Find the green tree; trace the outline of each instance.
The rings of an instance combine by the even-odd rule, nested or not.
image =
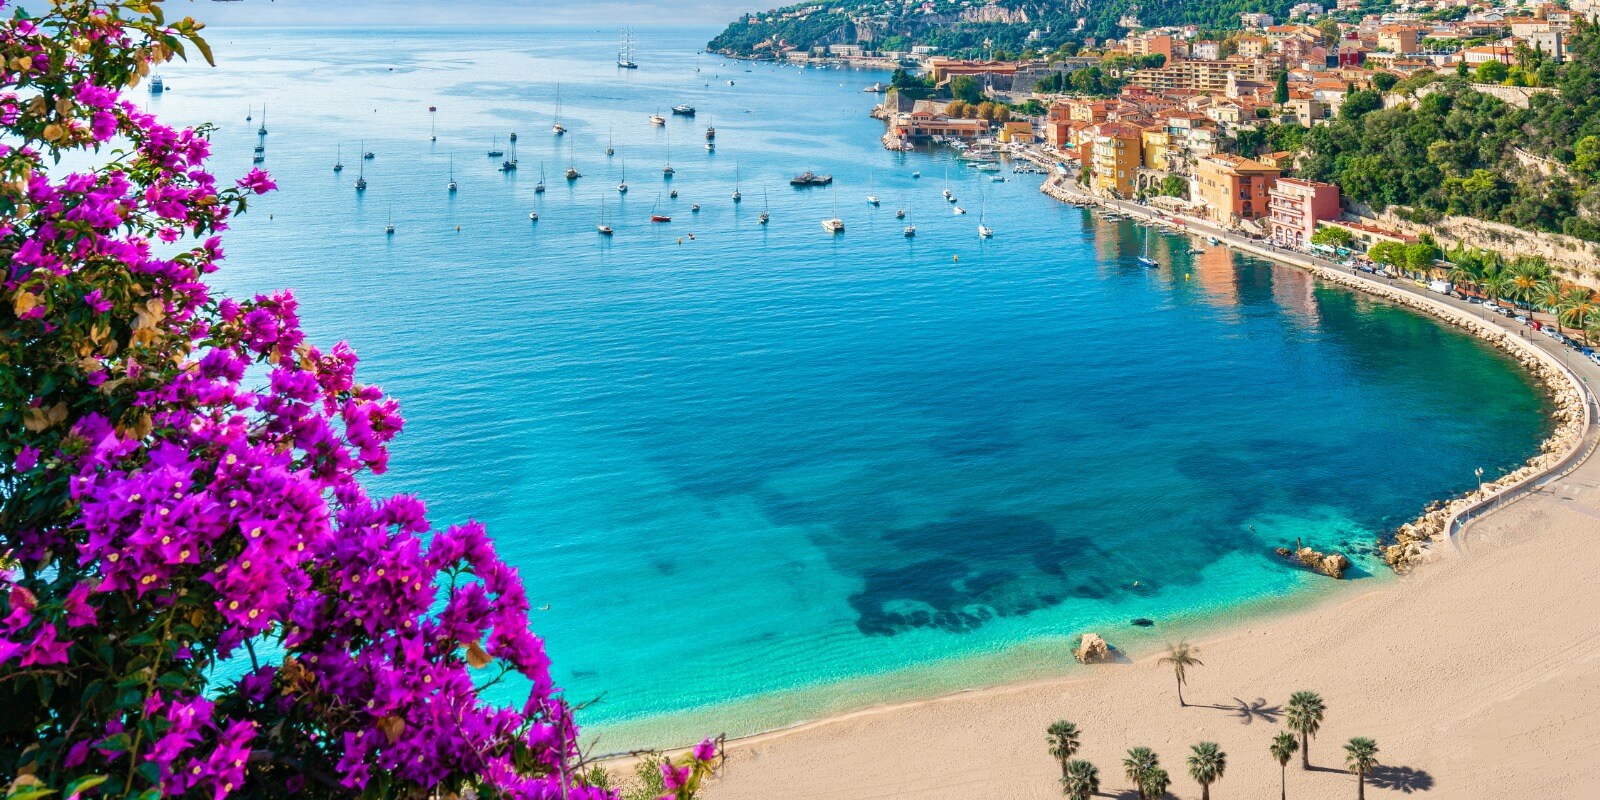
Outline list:
[[[1186,198],[1188,194],[1189,182],[1180,176],[1174,175],[1168,175],[1163,179],[1160,189],[1160,194],[1165,196],[1181,198]]]
[[[1171,784],[1171,778],[1166,770],[1158,767],[1151,770],[1140,784],[1138,788],[1144,797],[1153,800],[1157,800],[1165,795]]]
[[[1574,170],[1591,181],[1600,175],[1600,136],[1590,135],[1577,140],[1574,145],[1572,166]]]
[[[1157,754],[1150,748],[1141,746],[1130,749],[1123,760],[1125,776],[1135,787],[1139,800],[1150,800],[1150,796],[1146,794],[1144,787],[1146,782],[1153,771],[1159,768],[1159,760]]]
[[[1509,66],[1499,61],[1487,61],[1480,64],[1476,69],[1474,76],[1476,81],[1480,83],[1497,84],[1506,79],[1509,72]]]
[[[1359,90],[1347,95],[1344,99],[1339,111],[1341,119],[1355,120],[1370,112],[1382,109],[1383,102],[1381,93],[1371,90]]]
[[[1186,706],[1182,693],[1182,689],[1186,683],[1186,672],[1188,668],[1195,666],[1203,666],[1203,662],[1198,659],[1199,651],[1187,642],[1181,642],[1174,645],[1169,645],[1166,654],[1158,660],[1158,664],[1170,664],[1173,668],[1177,684],[1177,690],[1180,707]]]
[[[1496,274],[1486,277],[1480,284],[1481,291],[1493,302],[1497,303],[1510,296],[1511,287],[1509,276]]]
[[[1226,755],[1215,742],[1202,742],[1193,746],[1191,754],[1187,760],[1188,771],[1191,777],[1202,785],[1202,800],[1210,800],[1209,790],[1210,785],[1223,779],[1226,767]]]
[[[951,78],[949,84],[950,90],[954,98],[970,104],[976,104],[982,100],[982,89],[975,77],[965,75],[958,75]]]
[[[1341,34],[1340,27],[1338,21],[1330,16],[1325,16],[1317,22],[1315,26],[1320,32],[1322,36],[1322,42],[1325,47],[1331,47],[1339,41]]]
[[[1299,745],[1292,732],[1284,731],[1277,734],[1269,747],[1270,753],[1280,766],[1280,788],[1281,800],[1287,800],[1286,787],[1286,765],[1292,757],[1299,749]]]
[[[1280,71],[1277,76],[1273,99],[1274,103],[1281,106],[1289,101],[1290,97],[1287,71]]]
[[[1073,800],[1088,800],[1100,790],[1100,786],[1097,768],[1091,763],[1083,760],[1074,760],[1068,766],[1067,772],[1061,780],[1064,795]]]
[[[1364,800],[1364,788],[1365,778],[1379,763],[1376,757],[1379,749],[1374,740],[1363,737],[1354,737],[1345,745],[1346,755],[1346,763],[1349,769],[1358,776],[1358,800]]]
[[[1302,768],[1309,771],[1309,741],[1316,736],[1324,719],[1326,709],[1324,701],[1319,694],[1309,691],[1296,691],[1291,697],[1286,706],[1285,719],[1288,729],[1299,734],[1301,741]]]
[[[1564,292],[1558,302],[1558,320],[1564,321],[1572,327],[1583,331],[1586,342],[1588,329],[1600,310],[1600,305],[1596,305],[1594,293],[1586,287],[1572,287]]]
[[[1374,75],[1372,79],[1373,86],[1380,92],[1389,92],[1399,81],[1399,77],[1393,74],[1380,72]]]
[[[1354,236],[1348,229],[1332,226],[1326,226],[1316,230],[1311,237],[1311,243],[1340,248],[1348,248],[1354,243]]]
[[[1469,77],[1469,68],[1466,62],[1463,60],[1457,62],[1456,71],[1458,76],[1465,79]]]
[[[1050,755],[1059,760],[1064,778],[1067,774],[1069,763],[1080,748],[1080,733],[1078,727],[1070,721],[1061,720],[1051,724],[1047,730],[1047,739]]]

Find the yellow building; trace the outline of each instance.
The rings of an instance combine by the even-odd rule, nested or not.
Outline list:
[[[1008,121],[1003,124],[997,135],[998,140],[1003,143],[1019,142],[1030,143],[1034,142],[1034,132],[1032,124],[1027,121]]]
[[[1141,129],[1142,158],[1144,167],[1148,169],[1165,172],[1170,168],[1169,159],[1170,135],[1164,126],[1158,125],[1152,125]]]
[[[1091,178],[1093,188],[1101,192],[1112,193],[1122,197],[1132,197],[1137,173],[1142,161],[1142,133],[1139,128],[1123,123],[1109,122],[1095,126],[1092,144]]]

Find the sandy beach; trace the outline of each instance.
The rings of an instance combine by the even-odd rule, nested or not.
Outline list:
[[[1321,692],[1329,707],[1326,725],[1311,747],[1312,772],[1292,764],[1288,776],[1290,798],[1353,798],[1355,778],[1343,771],[1342,743],[1354,735],[1376,738],[1384,766],[1368,783],[1369,796],[1544,798],[1600,796],[1600,755],[1592,745],[1600,710],[1600,605],[1592,580],[1600,571],[1600,470],[1591,462],[1564,480],[1473,525],[1464,553],[1425,567],[1388,587],[1287,617],[1250,624],[1199,644],[1205,665],[1191,674],[1187,708],[1178,708],[1171,672],[1151,654],[1127,664],[1096,666],[1088,676],[989,690],[855,714],[735,743],[726,768],[708,796],[714,800],[785,798],[974,798],[1059,798],[1058,769],[1046,753],[1043,730],[1055,719],[1075,720],[1084,731],[1083,757],[1100,766],[1105,794],[1132,793],[1121,776],[1120,755],[1132,745],[1152,746],[1174,777],[1173,794],[1198,797],[1200,787],[1181,773],[1190,743],[1213,739],[1229,754],[1227,776],[1216,788],[1218,797],[1266,797],[1278,789],[1278,766],[1267,754],[1268,741],[1282,728],[1281,705],[1295,689]]]
[[[1592,733],[1600,723],[1600,600],[1593,580],[1600,570],[1600,459],[1591,458],[1567,474],[1469,525],[1458,547],[1440,546],[1442,557],[1393,582],[1297,612],[1248,622],[1198,643],[1204,665],[1189,674],[1188,707],[1179,707],[1170,668],[1156,663],[1161,653],[1139,653],[1129,662],[1072,670],[1068,677],[865,710],[731,743],[727,764],[707,795],[712,800],[791,798],[1059,798],[1059,768],[1045,750],[1045,728],[1056,719],[1072,720],[1084,731],[1081,757],[1099,766],[1103,796],[1135,797],[1120,767],[1124,751],[1139,744],[1155,749],[1173,779],[1172,796],[1199,797],[1201,788],[1187,776],[1184,761],[1193,742],[1216,740],[1228,754],[1227,776],[1213,788],[1217,797],[1276,797],[1281,776],[1267,744],[1283,728],[1282,708],[1292,691],[1320,692],[1329,708],[1322,732],[1311,744],[1309,772],[1292,761],[1287,777],[1289,798],[1354,798],[1356,778],[1344,770],[1343,742],[1356,735],[1377,739],[1382,767],[1367,780],[1371,797],[1564,798],[1600,796],[1600,760]],[[1573,369],[1591,385],[1600,380],[1600,369],[1573,361]],[[1115,646],[1118,630],[1099,631]]]

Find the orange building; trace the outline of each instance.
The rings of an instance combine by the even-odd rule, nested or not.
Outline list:
[[[1139,127],[1117,122],[1107,122],[1095,127],[1092,139],[1091,186],[1097,190],[1125,197],[1132,197],[1138,170],[1142,162],[1141,149],[1142,132]]]
[[[1216,154],[1199,158],[1196,166],[1195,181],[1200,199],[1204,204],[1207,217],[1217,223],[1230,226],[1242,221],[1258,221],[1267,215],[1269,210],[1268,195],[1273,184],[1281,173],[1279,169],[1234,154]]]

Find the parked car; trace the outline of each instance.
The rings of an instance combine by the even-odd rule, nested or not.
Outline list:
[[[1485,302],[1483,307],[1487,311],[1494,313],[1500,313],[1503,309],[1495,303],[1491,302]]]

